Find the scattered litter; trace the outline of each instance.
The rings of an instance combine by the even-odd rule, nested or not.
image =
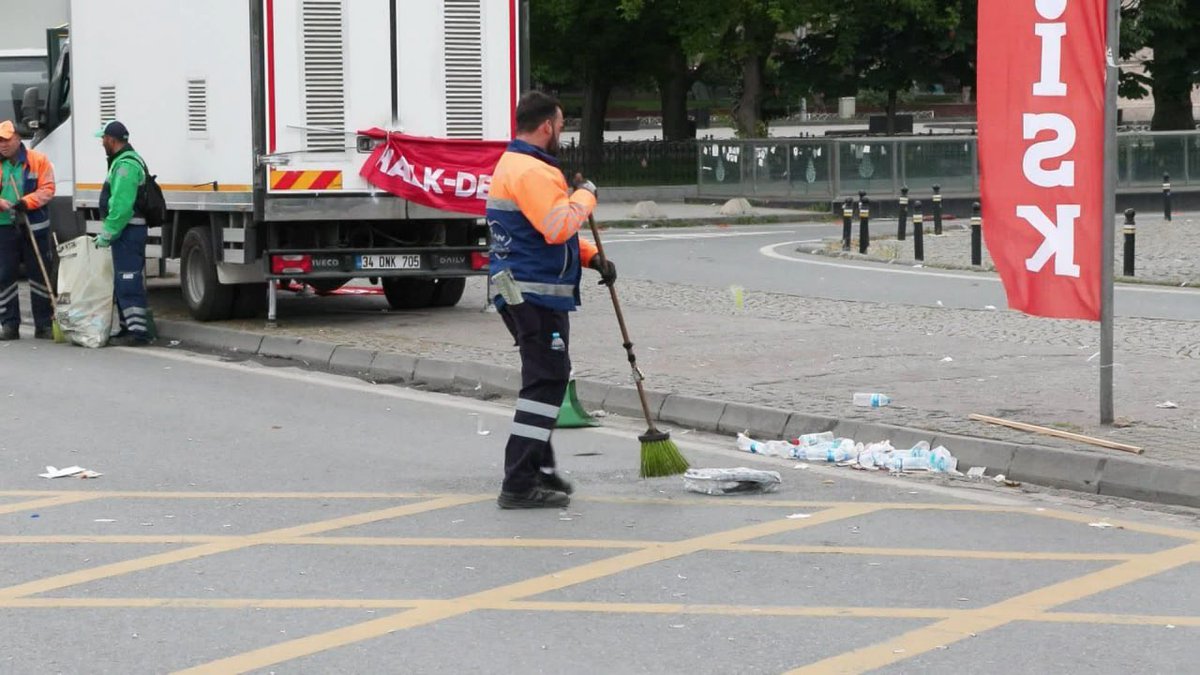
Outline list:
[[[1006,480],[1006,476],[1003,474],[997,474],[992,480],[997,483],[1004,483]]]
[[[472,566],[466,566],[465,569],[468,570],[474,571],[476,568]]]
[[[947,356],[940,360],[945,363],[953,362],[954,360],[951,356]]]
[[[1165,628],[1170,629],[1175,629],[1176,627],[1175,625],[1171,624],[1167,624],[1165,627]]]
[[[77,477],[83,479],[93,479],[102,476],[103,474],[77,466],[58,469],[52,466],[46,466],[46,473],[38,474],[41,478],[54,479],[66,477]]]
[[[972,478],[983,478],[985,475],[986,467],[971,467],[967,473],[967,477]]]
[[[182,341],[176,340],[171,340],[168,344],[169,347],[176,347],[180,345]]]
[[[942,301],[938,300],[936,304],[940,307],[944,307],[944,303]]]
[[[486,436],[490,435],[491,431],[484,428],[484,423],[481,415],[477,413],[469,413],[468,415],[476,418],[477,425],[476,426],[476,434],[480,436]]]
[[[1176,403],[1169,401],[1164,401],[1164,402],[1157,404],[1156,407],[1162,409],[1176,409],[1179,407]]]
[[[113,523],[117,521],[114,519],[95,519],[94,522],[97,523]]]
[[[993,311],[997,310],[997,307],[993,305],[986,305],[984,309],[986,310]]]
[[[806,470],[810,468],[810,465],[805,463],[799,463],[801,464],[797,464],[792,468],[802,470]]]
[[[687,490],[704,494],[717,495],[751,493],[767,493],[776,491],[783,480],[778,472],[739,467],[728,469],[689,469],[684,475],[684,485]]]
[[[957,459],[944,447],[930,448],[929,443],[923,441],[906,450],[895,449],[888,441],[866,445],[856,442],[852,439],[836,438],[829,432],[802,436],[793,442],[785,441],[757,442],[742,432],[738,434],[736,443],[739,450],[755,454],[815,462],[822,462],[860,470],[886,470],[896,473],[918,471],[957,474]],[[808,468],[807,463],[794,468]]]
[[[687,580],[687,577],[681,574],[677,574],[677,577],[682,580]]]
[[[821,484],[827,485],[831,485],[835,484],[835,480],[825,480],[821,482],[823,483]]]
[[[607,417],[609,414],[604,410],[597,410],[593,411],[588,412],[592,417],[601,418]]]
[[[1100,357],[1101,353],[1100,352],[1096,352],[1091,356],[1087,359],[1087,362],[1090,362]]]
[[[893,654],[902,654],[906,652],[906,650],[904,649],[895,649],[894,651],[893,649]]]
[[[451,520],[452,524],[457,524],[465,522],[465,519],[458,519],[454,520]]]
[[[1105,529],[1114,528],[1115,526],[1109,523],[1102,521],[1097,522],[1089,523],[1089,527],[1092,527],[1100,529]]]
[[[812,514],[800,513],[793,513],[795,514],[788,515],[786,519],[807,519],[812,517]]]
[[[685,628],[685,625],[681,624],[674,624],[669,626],[670,628],[675,629],[681,629]]]

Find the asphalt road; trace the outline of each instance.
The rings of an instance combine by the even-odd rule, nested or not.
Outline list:
[[[750,290],[841,300],[865,301],[892,304],[978,309],[1007,306],[1003,288],[995,274],[943,271],[815,256],[796,252],[797,245],[840,235],[840,226],[821,224],[790,224],[782,225],[635,230],[611,230],[603,236],[622,275],[640,279],[723,288],[737,285]],[[1116,316],[1200,321],[1200,291],[1124,284],[1116,287]],[[875,226],[894,229],[894,222],[882,221]]]
[[[1200,531],[1195,514],[1141,511],[1057,495],[783,463],[733,452],[729,440],[690,434],[675,437],[695,465],[777,468],[785,480],[777,494],[733,498],[686,494],[679,479],[637,480],[636,423],[609,418],[605,428],[556,434],[561,464],[579,484],[579,496],[566,512],[501,512],[494,506],[509,406],[159,348],[87,350],[23,340],[0,350],[0,673],[329,672],[764,673],[786,672],[1186,672],[1200,659]],[[38,478],[46,465],[80,465],[105,474],[96,480]]]

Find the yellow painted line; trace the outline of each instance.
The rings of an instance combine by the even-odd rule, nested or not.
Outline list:
[[[0,545],[66,545],[89,544],[106,545],[199,544],[241,542],[245,536],[231,535],[220,536],[198,535],[120,535],[60,535],[0,536]]]
[[[568,612],[614,614],[647,614],[788,617],[818,617],[822,618],[845,617],[858,618],[943,619],[964,613],[970,610],[934,608],[846,607],[737,606],[731,605],[707,605],[643,603],[559,602],[513,601],[490,606],[486,609],[537,612]]]
[[[870,556],[877,556],[995,560],[1070,561],[1120,562],[1142,557],[1143,554],[1097,554],[1066,552],[990,551],[947,549],[890,548],[750,544],[730,544],[712,549],[721,551],[771,553]]]
[[[0,504],[0,515],[12,514],[25,511],[49,509],[54,507],[94,500],[98,498],[94,493],[85,494],[70,494],[53,496],[29,501],[7,504]]]
[[[1040,617],[1053,608],[1132,583],[1190,563],[1200,561],[1200,543],[1195,543],[1140,557],[1108,568],[1036,590],[914,630],[884,642],[836,656],[793,670],[793,674],[861,673],[885,667],[1015,621]]]
[[[394,632],[428,624],[504,603],[508,603],[708,549],[720,545],[757,538],[859,516],[877,510],[875,506],[847,504],[815,514],[810,519],[798,520],[781,519],[630,552],[554,573],[457,598],[440,605],[428,605],[390,616],[277,644],[181,671],[193,675],[204,673],[243,673],[367,640]]]
[[[1030,618],[1028,621],[1056,623],[1083,623],[1088,624],[1164,626],[1168,625],[1192,627],[1200,627],[1200,616],[1170,616],[1109,614],[1099,613],[1078,613],[1046,612]]]
[[[278,542],[289,545],[411,547],[544,548],[611,549],[638,549],[666,545],[670,542],[642,540],[545,539],[483,538],[416,538],[394,537],[300,537]]]
[[[478,502],[479,497],[447,497],[275,530],[263,533],[236,538],[225,542],[209,543],[59,575],[0,589],[0,600],[50,592],[99,580],[255,546],[267,541],[282,538],[307,536],[344,528]]]
[[[1043,511],[1032,511],[1033,515],[1087,525],[1089,523],[1102,521],[1123,529],[1140,533],[1160,535],[1166,537],[1200,541],[1200,531],[1195,531],[1184,529],[1109,518],[1097,513],[1081,514],[1055,510],[1047,510]],[[1025,513],[1030,513],[1029,508],[1018,512]]]
[[[394,610],[414,608],[445,601],[398,599],[394,600],[321,598],[181,598],[19,598],[0,601],[0,608],[13,609],[145,609],[168,608],[191,609],[238,609],[251,608],[274,609],[379,609]]]

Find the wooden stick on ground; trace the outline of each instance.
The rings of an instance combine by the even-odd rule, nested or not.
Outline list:
[[[1082,435],[1046,427],[977,414],[972,414],[968,417],[973,420],[1011,428],[1065,439],[1136,454],[1144,454],[1143,448],[1102,439]]]

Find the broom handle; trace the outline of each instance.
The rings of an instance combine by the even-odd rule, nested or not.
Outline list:
[[[46,268],[40,248],[33,233],[27,214],[22,213],[23,220],[38,263],[42,278],[47,290],[54,315],[57,316],[57,304],[53,287],[50,282],[49,276]],[[15,181],[14,177],[10,175],[10,186],[13,188],[19,199],[21,199],[20,192]]]
[[[634,374],[633,378],[637,389],[642,409],[650,431],[656,431],[650,412],[640,373],[637,368],[636,357],[614,284],[608,284],[612,302],[624,342],[624,347],[627,353],[628,359]],[[597,253],[603,265],[607,265],[607,260],[594,216],[589,214],[588,220],[594,242],[597,248]]]

